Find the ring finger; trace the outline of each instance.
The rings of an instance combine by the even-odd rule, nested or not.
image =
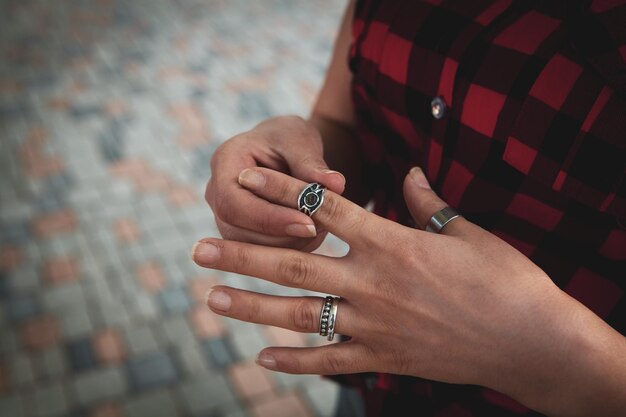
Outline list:
[[[270,325],[304,333],[317,333],[319,329],[321,312],[324,301],[321,297],[308,296],[304,297],[291,297],[267,295],[223,286],[217,286],[212,288],[207,301],[208,305],[215,313],[247,322]],[[353,307],[343,298],[338,307],[335,324],[335,333],[349,335],[355,334],[356,315]]]

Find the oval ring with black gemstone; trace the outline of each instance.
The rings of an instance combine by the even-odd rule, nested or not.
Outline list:
[[[310,183],[305,188],[300,194],[298,198],[298,209],[309,216],[312,216],[321,206],[324,200],[324,193],[327,188],[318,183]]]

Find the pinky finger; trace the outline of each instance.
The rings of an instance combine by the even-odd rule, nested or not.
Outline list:
[[[370,360],[370,353],[364,346],[353,341],[348,341],[317,347],[298,348],[294,347],[270,347],[261,351],[257,359],[258,364],[270,370],[293,374],[307,374],[330,375],[363,372],[367,371]]]

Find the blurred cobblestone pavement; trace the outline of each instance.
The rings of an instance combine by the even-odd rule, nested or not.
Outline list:
[[[298,293],[250,278],[204,270],[191,263],[189,251],[196,239],[217,234],[212,214],[203,199],[204,186],[210,174],[209,158],[220,142],[269,116],[284,113],[306,114],[322,79],[344,2],[340,0],[48,0],[0,0],[0,416],[67,417],[159,416],[331,416],[337,387],[318,376],[291,376],[267,372],[253,363],[258,351],[269,344],[300,346],[319,343],[320,337],[238,322],[213,315],[203,304],[204,290],[219,282],[264,292],[287,294]],[[344,248],[333,239],[321,250],[338,255]]]

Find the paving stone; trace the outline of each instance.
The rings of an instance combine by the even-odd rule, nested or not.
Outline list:
[[[159,309],[155,300],[151,295],[139,292],[135,292],[132,302],[127,304],[127,311],[130,319],[141,322],[144,321],[153,321],[159,319]]]
[[[86,406],[95,402],[117,398],[125,395],[128,391],[128,384],[126,378],[126,374],[120,367],[108,367],[110,368],[97,369],[84,373],[76,375],[73,379],[73,389],[75,394],[75,398],[80,405]]]
[[[12,357],[8,362],[10,367],[11,385],[16,387],[33,385],[35,377],[31,359],[29,355],[19,354]]]
[[[218,373],[206,373],[186,381],[180,385],[179,390],[184,401],[186,411],[193,416],[201,416],[210,414],[225,404],[235,401],[235,396],[229,384],[224,376]]]
[[[237,352],[239,357],[248,359],[256,357],[260,351],[269,345],[268,341],[264,338],[259,326],[254,326],[245,332],[231,332],[230,337],[233,345]]]
[[[153,352],[158,350],[160,345],[159,344],[154,336],[152,329],[147,324],[142,326],[137,326],[125,329],[125,337],[129,347],[131,354],[138,355],[149,352]]]
[[[273,395],[271,395],[258,401],[253,404],[250,411],[253,417],[263,417],[267,416],[278,417],[291,417],[295,416],[302,417],[312,417],[313,415],[309,408],[295,392],[286,392]]]
[[[38,302],[34,296],[25,294],[23,295],[15,295],[6,301],[4,314],[7,319],[13,321],[18,321],[35,316],[40,311]]]
[[[134,388],[138,390],[142,390],[176,382],[178,378],[178,373],[172,360],[169,354],[162,352],[156,352],[132,358],[128,361],[127,366],[131,382]]]
[[[161,327],[160,335],[161,335],[163,341],[169,344],[180,346],[183,346],[194,342],[195,338],[194,334],[185,316],[176,316],[162,320],[160,327]]]
[[[339,392],[339,385],[336,383],[318,376],[319,380],[314,383],[306,384],[304,390],[305,398],[307,398],[310,405],[319,417],[331,417],[335,415],[335,410]]]
[[[97,360],[93,351],[91,339],[81,339],[67,342],[66,347],[67,355],[72,369],[76,372],[87,370],[93,368],[97,365]]]
[[[234,387],[241,398],[249,400],[262,396],[270,392],[274,388],[275,384],[274,378],[269,371],[253,362],[244,362],[233,365],[229,370],[230,379],[233,383]]]
[[[225,338],[212,338],[200,342],[200,345],[206,357],[214,367],[221,368],[226,368],[238,360],[237,356],[230,344]]]
[[[32,398],[33,410],[28,414],[37,417],[56,417],[66,415],[69,410],[69,405],[66,396],[64,385],[57,382],[55,382],[37,388],[31,398]]]
[[[183,345],[174,348],[173,351],[176,359],[176,363],[181,367],[181,373],[188,375],[196,375],[206,373],[209,364],[198,343],[194,341],[193,343]]]
[[[190,301],[184,288],[180,287],[170,287],[162,290],[159,296],[160,301],[164,311],[169,314],[181,314],[187,312],[190,307]]]
[[[0,416],[15,417],[20,417],[24,416],[21,404],[19,400],[16,396],[6,396],[4,397],[0,397]]]
[[[76,304],[85,305],[84,296],[80,283],[76,282],[50,288],[42,294],[42,300],[44,308],[49,311],[61,311],[69,309],[72,305]]]
[[[64,310],[60,313],[61,325],[63,336],[67,338],[74,338],[83,337],[93,332],[95,328],[88,312],[86,308],[77,304],[71,308]]]
[[[65,373],[69,367],[68,360],[65,352],[60,346],[55,346],[42,351],[36,354],[34,363],[37,370],[37,374],[43,377],[50,379],[58,378],[65,374]]]
[[[159,389],[135,396],[127,400],[124,405],[124,414],[128,417],[175,417],[180,415],[178,411],[172,394],[167,389]]]

